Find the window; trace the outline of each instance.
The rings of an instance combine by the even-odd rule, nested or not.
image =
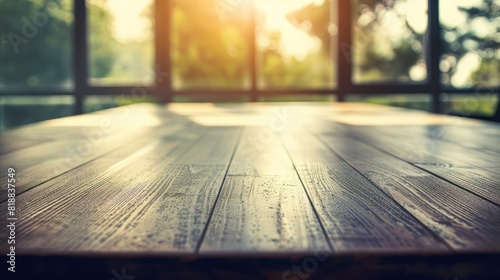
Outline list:
[[[89,53],[88,60],[89,68],[89,83],[96,86],[115,85],[148,85],[153,84],[155,79],[154,66],[154,56],[153,11],[152,0],[87,0],[88,47]]]
[[[30,102],[59,104],[57,96],[64,100],[71,95],[71,102],[62,102],[66,108],[73,106],[73,113],[89,112],[109,107],[152,100],[168,102],[202,101],[206,102],[275,101],[309,100],[313,101],[344,100],[382,103],[454,114],[492,116],[497,105],[500,79],[500,0],[209,0],[20,0],[16,1],[0,1],[0,91],[4,113],[8,104],[25,104],[35,95],[45,96]],[[3,127],[13,127],[17,120],[3,120]],[[114,98],[123,95],[134,96],[125,103]],[[42,116],[32,116],[33,121],[47,118]],[[54,117],[59,115],[47,112],[47,117]]]
[[[363,102],[384,105],[407,108],[424,111],[429,111],[430,107],[429,106],[431,102],[430,98],[428,94],[415,94],[407,95],[397,94],[395,95],[351,95],[347,97],[347,101],[354,102]]]
[[[85,99],[84,108],[84,112],[86,113],[122,106],[138,103],[151,102],[155,101],[150,97],[143,97],[127,95],[115,96],[117,95],[101,95],[97,96],[87,96]]]
[[[172,15],[172,49],[171,53],[173,77],[173,85],[175,89],[231,88],[246,89],[250,88],[249,53],[249,44],[247,35],[250,31],[248,23],[248,14],[245,5],[236,1],[234,6],[224,14],[220,13],[220,9],[214,1],[198,0],[176,0],[174,4]]]
[[[498,105],[498,98],[495,94],[489,93],[463,93],[459,94],[442,94],[442,101],[444,106],[443,111],[444,113],[452,115],[456,115],[466,117],[472,116],[485,117],[493,116]]]
[[[41,88],[50,88],[71,89],[73,85],[72,72],[72,51],[71,44],[73,20],[73,5],[71,0],[48,0],[44,1],[0,1],[0,25],[1,29],[0,36],[0,90],[4,89],[12,92]]]
[[[443,45],[443,51],[439,67],[442,72],[441,81],[446,87],[461,88],[466,88],[478,86],[491,88],[500,86],[500,1],[470,1],[440,0],[440,12],[441,33]]]
[[[68,116],[72,115],[72,109],[74,102],[74,100],[72,96],[23,96],[11,96],[9,97],[2,97],[0,100],[0,130],[4,130],[13,128],[35,122],[56,118]]]
[[[336,59],[334,55],[335,47],[332,43],[338,33],[338,29],[334,1],[326,0],[317,1],[311,0],[296,1],[276,0],[257,0],[256,5],[257,13],[256,36],[256,42],[258,53],[258,85],[259,89],[290,88],[307,89],[316,88],[331,89],[335,86]]]
[[[424,81],[427,77],[427,70],[425,58],[425,39],[428,27],[427,1],[417,0],[379,1],[358,0],[354,10],[353,25],[354,33],[353,60],[354,66],[353,77],[354,83],[375,82],[386,81],[412,83]]]

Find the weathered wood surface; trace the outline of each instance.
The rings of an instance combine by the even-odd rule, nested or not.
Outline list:
[[[402,208],[393,200],[378,189],[347,163],[330,151],[325,146],[312,136],[296,135],[286,135],[284,141],[286,146],[296,166],[298,172],[324,225],[329,238],[337,252],[352,252],[365,251],[386,252],[408,250],[447,250],[446,246],[432,235],[430,231]]]
[[[258,135],[261,130],[253,128],[245,132],[236,151],[230,166],[209,226],[201,248],[202,252],[250,251],[255,252],[298,251],[306,252],[323,251],[330,251],[329,246],[318,220],[289,158],[282,145],[278,136],[270,136],[270,140],[260,150],[258,141]]]
[[[410,164],[356,140],[335,136],[322,136],[326,143],[356,169],[414,216],[448,243],[449,246],[456,250],[500,250],[500,207],[489,202],[465,190],[440,179]]]
[[[279,104],[174,104],[166,106],[142,104],[39,123],[0,134],[0,213],[3,220],[7,217],[7,168],[16,168],[17,246],[19,254],[124,254],[137,253],[142,255],[181,254],[209,255],[216,254],[285,254],[324,251],[336,254],[416,254],[466,252],[500,253],[500,130],[499,126],[485,122],[439,116],[398,108],[353,103]],[[7,231],[2,227],[0,239],[2,248],[7,246]]]

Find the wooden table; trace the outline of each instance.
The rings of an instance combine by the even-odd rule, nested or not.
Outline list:
[[[443,266],[449,269],[435,275],[440,279],[477,275],[499,275],[500,251],[500,125],[457,117],[436,115],[399,108],[356,103],[276,103],[208,104],[140,104],[38,123],[0,134],[1,174],[1,214],[4,221],[9,217],[7,195],[8,168],[14,168],[16,183],[16,254],[19,260],[19,269],[27,273],[56,273],[36,264],[49,264],[69,255],[76,259],[83,274],[87,264],[102,263],[103,279],[113,278],[112,268],[119,272],[122,267],[111,260],[120,260],[139,280],[141,259],[153,266],[168,260],[188,271],[210,271],[218,278],[254,268],[270,279],[307,279],[290,268],[295,262],[310,279],[344,274],[352,278],[370,276],[357,271],[353,263],[362,262],[362,266],[384,259],[404,261],[402,274],[425,273]],[[2,248],[7,251],[8,233],[2,225]],[[156,277],[165,266],[145,270]],[[218,270],[199,265],[220,261]],[[248,264],[246,268],[230,269],[238,266],[230,260]],[[457,262],[467,263],[466,269],[454,267]],[[350,265],[338,268],[342,260]],[[55,265],[64,272],[65,265]],[[76,262],[66,261],[66,267]]]

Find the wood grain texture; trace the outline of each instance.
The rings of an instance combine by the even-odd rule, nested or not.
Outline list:
[[[122,231],[122,225],[142,209],[149,207],[164,189],[164,182],[169,180],[162,177],[168,171],[177,169],[171,167],[198,139],[190,133],[180,133],[174,138],[170,136],[160,137],[161,140],[149,140],[144,138],[105,157],[92,162],[78,169],[64,174],[57,180],[53,180],[34,188],[30,195],[19,195],[17,204],[21,206],[19,219],[23,219],[23,225],[19,229],[20,251],[32,251],[31,248],[35,248],[39,251],[61,252],[84,251],[112,251],[111,247],[106,247],[106,241],[114,235]],[[205,130],[201,128],[197,136]]]
[[[10,138],[24,136],[43,139],[52,139],[50,141],[0,156],[0,169],[5,170],[10,167],[14,168],[18,175],[16,182],[17,193],[25,191],[90,161],[100,157],[119,147],[137,139],[146,138],[154,139],[160,135],[164,137],[178,133],[187,133],[191,126],[199,126],[185,118],[168,114],[161,115],[162,110],[158,106],[143,104],[138,104],[134,106],[127,106],[94,113],[47,121],[21,129],[7,132]],[[6,173],[0,173],[0,180],[1,190],[5,189],[7,180]],[[6,191],[0,191],[0,201],[6,201]],[[158,126],[162,120],[166,125]]]
[[[403,129],[396,129],[388,130],[387,128],[383,129],[366,129],[354,128],[352,131],[345,135],[354,137],[366,143],[369,143],[382,149],[406,161],[416,164],[424,164],[445,167],[500,167],[500,162],[496,153],[488,151],[481,151],[464,147],[445,141],[407,132]]]
[[[377,145],[383,146],[382,149],[397,148],[401,148],[399,155],[402,159],[407,160],[413,163],[427,164],[439,166],[444,166],[467,167],[473,166],[482,167],[500,167],[499,154],[485,149],[480,150],[467,147],[457,143],[458,141],[445,141],[433,136],[432,127],[418,129],[410,129],[403,127],[392,128],[390,127],[381,127],[376,130],[368,130],[356,129],[354,136],[358,136],[362,139],[367,138],[373,138],[370,141]],[[486,138],[481,141],[496,145],[500,138]],[[478,128],[470,128],[468,134],[474,134]],[[438,133],[451,133],[449,128]],[[468,139],[461,138],[459,143],[466,143]],[[401,153],[402,149],[407,152]],[[465,131],[465,128],[460,129]],[[439,136],[444,137],[444,135]]]
[[[341,133],[336,135],[355,135],[355,137],[363,142],[371,144],[397,157],[414,164],[430,172],[483,197],[497,204],[500,200],[500,173],[496,170],[499,163],[498,158],[493,152],[475,150],[459,146],[453,143],[431,138],[418,134],[405,134],[397,129],[393,129],[383,128],[384,133],[378,133],[380,129],[376,131],[372,129],[359,129],[343,134]]]
[[[356,140],[333,136],[322,136],[321,137],[333,150],[344,158],[355,168],[387,194],[405,208],[409,212],[449,244],[453,249],[461,251],[494,251],[500,249],[500,207],[471,193],[438,178],[418,168]]]
[[[151,200],[142,204],[143,209],[134,213],[124,226],[125,232],[112,238],[104,244],[105,248],[116,248],[131,251],[139,251],[147,250],[153,252],[189,252],[193,253],[200,240],[202,232],[205,227],[219,191],[232,154],[236,145],[240,129],[234,128],[213,128],[196,143],[193,147],[183,154],[172,163],[166,164],[161,163],[148,173],[150,177],[161,181],[146,187],[154,195]]]
[[[17,254],[102,256],[108,253],[120,256],[137,253],[142,256],[190,256],[194,257],[276,255],[295,256],[320,251],[357,257],[366,253],[380,255],[420,254],[465,252],[500,253],[499,161],[496,141],[500,135],[500,127],[485,122],[465,120],[459,125],[441,122],[442,117],[409,110],[372,105],[327,103],[317,104],[218,104],[200,103],[159,105],[141,104],[49,121],[1,133],[0,170],[15,166],[17,173]],[[0,190],[0,216],[5,220],[7,213],[6,190]],[[0,232],[0,245],[5,251],[7,234],[4,227]],[[109,120],[113,129],[98,133]],[[6,173],[0,173],[0,185],[6,182]]]
[[[0,170],[6,170],[11,167],[15,169],[17,174],[16,186],[17,192],[23,192],[35,186],[107,153],[120,146],[132,140],[131,135],[137,136],[146,135],[146,129],[140,129],[136,130],[130,129],[99,137],[96,137],[96,142],[83,136],[80,138],[74,138],[56,141],[52,141],[33,146],[0,156]],[[7,180],[6,173],[0,173],[0,180],[2,189],[5,189]],[[0,194],[0,201],[5,201],[6,197],[6,192],[2,191]]]
[[[37,138],[32,139],[16,135],[11,135],[7,133],[1,133],[0,136],[0,155],[1,155],[15,151],[35,145],[43,143],[47,141],[49,141],[49,139],[35,139]]]
[[[314,137],[309,135],[302,134],[284,136],[284,143],[311,198],[313,204],[326,230],[336,252],[390,252],[410,250],[419,251],[448,251],[447,247],[439,240],[434,237],[429,230],[341,159],[336,156]]]
[[[34,191],[45,192],[42,199],[31,202],[19,201],[25,206],[23,212],[26,227],[21,227],[19,237],[23,244],[29,244],[28,249],[21,246],[19,250],[28,250],[33,247],[43,251],[121,251],[125,247],[129,251],[149,249],[147,251],[192,250],[197,243],[211,208],[226,169],[232,149],[224,144],[234,145],[236,133],[210,133],[195,142],[179,139],[177,145],[166,145],[161,141],[147,142],[138,149],[124,150],[129,156],[118,155],[98,160],[90,166],[109,166],[107,161],[118,160],[98,176],[76,186],[71,182],[59,187],[59,192],[54,192],[54,186],[38,186]],[[200,158],[197,156],[210,147],[209,143],[213,143],[214,152],[219,155],[219,159]],[[219,141],[224,135],[228,142]],[[58,237],[47,241],[47,236]],[[44,210],[32,210],[37,206]],[[224,150],[229,150],[223,158]],[[165,221],[165,214],[170,218]],[[60,199],[54,199],[57,194]]]
[[[400,129],[387,129],[388,132],[395,133],[406,133],[406,135],[424,135],[429,138],[436,139],[441,139],[460,146],[481,151],[488,151],[500,153],[500,145],[497,145],[500,141],[499,125],[497,124],[482,122],[478,125],[465,125],[459,121],[446,125],[425,126],[413,127],[407,127]]]
[[[204,239],[201,248],[201,253],[228,252],[234,251],[245,252],[303,252],[330,251],[328,243],[305,192],[281,143],[276,135],[259,142],[257,135],[265,128],[247,129],[237,149],[228,172]]]
[[[487,170],[475,168],[447,168],[424,165],[419,164],[418,166],[424,169],[461,187],[493,202],[500,206],[500,174]]]

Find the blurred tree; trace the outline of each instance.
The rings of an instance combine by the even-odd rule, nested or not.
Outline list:
[[[247,35],[254,29],[249,24],[244,3],[233,7],[226,13],[227,19],[220,19],[213,1],[197,0],[176,1],[172,21],[172,55],[174,85],[178,88],[195,87],[209,87],[244,88],[249,86],[248,51]],[[0,85],[42,86],[71,85],[71,37],[73,20],[71,0],[34,0],[16,1],[0,0]],[[423,59],[423,48],[424,32],[415,29],[396,5],[409,0],[358,0],[355,6],[354,26],[355,78],[361,81],[392,80],[412,81],[410,71]],[[268,47],[260,48],[259,67],[259,84],[263,87],[325,88],[331,86],[334,75],[331,37],[336,33],[336,26],[332,24],[331,1],[326,0],[320,3],[312,3],[288,14],[287,18],[295,27],[320,41],[321,49],[302,58],[284,56],[281,47],[284,43],[280,33],[272,30],[263,30],[261,34],[269,40]],[[444,26],[443,38],[453,38],[453,42],[443,44],[444,54],[454,57],[454,62],[444,73],[450,77],[458,70],[458,61],[468,53],[477,53],[482,59],[480,66],[471,76],[471,84],[499,85],[500,61],[498,57],[500,27],[498,23],[500,11],[498,0],[483,0],[483,4],[460,9],[467,17],[467,23],[483,18],[496,28],[496,32],[482,37],[475,29],[463,25],[454,27]],[[144,71],[144,52],[152,56],[153,49],[142,42],[119,43],[111,36],[113,16],[106,7],[106,0],[93,0],[98,4],[88,5],[90,23],[89,42],[89,75],[94,78],[118,77],[130,75],[137,76]],[[401,36],[394,38],[383,32],[388,27],[382,23],[388,15],[395,15],[396,19],[404,24]],[[44,14],[49,16],[47,21],[42,24]],[[266,17],[259,17],[257,21],[265,21]]]
[[[0,5],[0,63],[1,67],[0,74],[0,85],[9,86],[47,86],[69,85],[71,77],[71,25],[73,21],[71,11],[72,5],[70,0],[49,0],[13,1],[1,0]]]
[[[298,28],[305,31],[307,33],[320,39],[323,52],[327,53],[330,52],[332,37],[336,31],[331,29],[335,27],[331,20],[331,5],[330,1],[326,0],[319,5],[312,3],[298,10],[292,12],[287,15],[287,19]]]
[[[260,46],[260,53],[259,86],[263,88],[294,88],[299,89],[322,88],[332,88],[334,85],[335,58],[332,54],[332,27],[336,26],[332,23],[331,6],[331,0],[325,0],[320,3],[312,3],[287,14],[286,19],[296,28],[314,38],[318,39],[320,43],[320,47],[319,51],[312,50],[304,57],[296,57],[292,55],[286,55],[284,51],[288,46],[284,45],[282,35],[279,31],[269,30],[263,28],[267,19],[265,15],[261,13],[257,20],[262,27],[259,30],[258,34],[268,42],[265,47]]]
[[[184,0],[175,2],[172,22],[173,32],[171,53],[172,57],[174,86],[178,88],[214,87],[219,88],[241,88],[249,85],[248,52],[248,42],[245,35],[249,30],[244,5],[236,6],[225,14],[225,19],[221,18],[213,1]]]
[[[87,0],[89,49],[89,76],[91,84],[104,85],[148,85],[154,83],[154,39],[153,24],[154,20],[152,0],[131,0],[119,2],[107,0]],[[139,9],[124,13],[123,7],[117,5],[138,5]],[[127,23],[123,24],[126,19]]]
[[[107,5],[107,0],[93,0],[91,4],[87,5],[88,14],[87,16],[89,24],[88,40],[89,44],[89,76],[92,78],[104,78],[110,73],[117,58],[117,51],[118,43],[111,34],[112,34],[112,16]]]
[[[72,43],[73,7],[71,0],[36,0],[16,1],[0,0],[0,85],[7,86],[48,86],[55,87],[59,86],[68,87],[72,86]],[[90,17],[99,19],[92,23],[93,30],[89,35],[89,43],[92,54],[89,58],[90,72],[99,77],[104,77],[109,73],[116,58],[114,47],[116,43],[109,35],[111,31],[110,23],[111,17],[107,10],[97,5],[88,5]]]
[[[405,15],[398,9],[397,4],[405,3],[405,0],[401,1],[387,0],[358,0],[355,9],[355,16],[353,19],[354,33],[353,37],[354,43],[353,49],[354,53],[354,80],[358,82],[364,82],[388,80],[399,81],[407,81],[416,80],[409,75],[411,70],[422,58],[422,54],[423,48],[422,44],[424,35],[421,31],[417,31],[409,22]],[[394,37],[392,24],[399,27],[399,36]]]
[[[465,7],[458,8],[466,17],[466,21],[456,26],[448,26],[442,23],[443,49],[444,56],[442,58],[449,67],[445,67],[443,75],[445,84],[461,87],[462,86],[472,87],[477,86],[498,87],[500,84],[500,41],[499,37],[500,31],[500,1],[496,0],[482,0],[481,4]],[[464,58],[468,54],[472,54],[477,56],[481,61],[477,69],[473,71],[467,81],[460,81],[454,83],[452,78],[460,69],[460,60]]]

